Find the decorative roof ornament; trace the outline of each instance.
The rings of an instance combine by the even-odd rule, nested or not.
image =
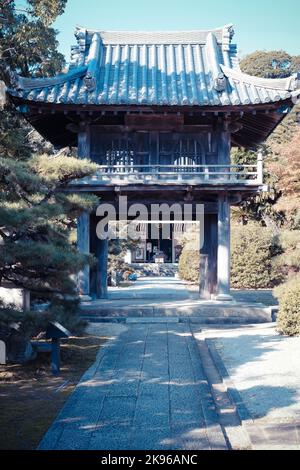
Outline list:
[[[220,93],[226,90],[226,78],[225,76],[221,71],[218,76],[214,79],[214,87],[216,91]]]
[[[294,91],[290,94],[292,94],[292,98],[293,104],[298,104],[300,100],[300,72],[298,72],[294,74],[292,78],[293,78],[292,84],[294,88]]]
[[[297,72],[293,74],[290,79],[290,90],[293,91],[300,89],[300,72]]]
[[[79,46],[85,50],[86,38],[86,29],[76,26],[75,36]]]
[[[206,44],[207,63],[210,65],[210,69],[213,81],[213,86],[216,91],[220,93],[226,90],[226,79],[225,75],[221,69],[220,64],[219,52],[219,48],[216,37],[213,33],[209,33],[207,37]]]
[[[224,27],[222,33],[222,50],[225,51],[229,51],[230,49],[230,45],[235,33],[234,29],[233,24],[229,24],[225,26]]]
[[[101,58],[101,52],[102,52],[100,35],[96,32],[93,36],[88,57],[87,65],[88,67],[86,75],[84,79],[84,83],[86,88],[89,92],[93,91],[96,87],[97,79],[97,75]]]
[[[86,76],[84,78],[84,84],[88,92],[93,92],[96,86],[96,81],[94,77],[89,73],[91,72],[87,72]]]

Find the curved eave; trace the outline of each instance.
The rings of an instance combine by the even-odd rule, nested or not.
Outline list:
[[[242,83],[245,85],[252,85],[259,88],[263,88],[267,90],[276,91],[281,91],[291,93],[297,90],[298,82],[298,78],[297,74],[295,74],[285,78],[273,79],[275,78],[265,78],[253,76],[244,73],[236,69],[230,68],[226,66],[221,64],[220,66],[225,76],[229,79],[236,80],[234,81]]]
[[[236,132],[232,134],[232,139],[233,145],[242,146],[248,148],[254,148],[265,140],[286,115],[284,112],[293,107],[293,101],[290,99],[276,103],[261,104],[255,105],[225,106],[189,106],[182,107],[160,106],[131,106],[130,111],[135,112],[157,113],[168,112],[175,113],[179,112],[189,114],[190,112],[202,114],[205,113],[215,116],[216,114],[223,115],[230,113],[241,114],[238,121],[243,127]],[[18,109],[24,113],[25,118],[32,124],[43,137],[51,142],[58,147],[64,147],[69,145],[76,146],[76,135],[66,128],[70,123],[79,122],[84,114],[92,121],[98,119],[105,112],[112,116],[115,114],[128,112],[128,106],[109,106],[83,105],[79,106],[75,104],[69,105],[27,101],[21,98],[12,96],[13,103],[20,108]]]
[[[95,98],[95,94],[90,92],[85,88],[83,77],[78,77],[53,86],[49,84],[41,87],[37,85],[21,90],[13,89],[7,89],[9,95],[30,103],[44,105],[59,105],[94,106],[99,108],[105,106],[125,106],[129,107],[140,106],[162,107],[169,106],[174,108],[179,107],[187,109],[188,107],[219,108],[224,108],[274,104],[278,104],[287,100],[296,100],[297,96],[300,95],[300,90],[290,91],[251,85],[229,77],[226,90],[220,93],[214,92],[212,99],[202,100],[194,100],[189,98],[164,100],[164,99],[155,100],[142,98],[130,99],[118,99],[117,96],[111,97],[107,96],[105,100]]]
[[[19,96],[27,92],[29,93],[35,90],[42,90],[46,88],[52,88],[58,86],[62,86],[69,82],[78,78],[84,77],[87,71],[87,66],[82,66],[71,70],[66,73],[62,73],[57,75],[53,77],[41,78],[29,78],[20,76],[16,74],[12,74],[12,83],[13,87],[8,89],[9,93],[15,96]]]

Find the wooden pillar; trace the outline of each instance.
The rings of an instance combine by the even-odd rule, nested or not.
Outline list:
[[[88,123],[84,121],[82,122],[81,122],[79,126],[78,139],[78,150],[77,154],[80,159],[90,158],[90,128]]]
[[[217,300],[225,301],[232,300],[230,293],[230,205],[227,194],[220,194],[218,200],[218,247],[217,264],[218,286],[218,291]]]
[[[200,251],[200,280],[199,289],[201,298],[209,300],[217,291],[217,214],[204,214],[204,236],[203,245]]]
[[[91,297],[94,299],[102,299],[107,298],[108,292],[107,288],[108,266],[108,240],[100,240],[97,236],[96,229],[98,221],[95,215],[91,215],[91,220],[90,241],[91,253],[96,257],[96,262],[93,266],[91,270],[90,277],[90,287]]]
[[[210,300],[211,298],[211,293],[210,291],[208,277],[209,279],[209,255],[200,253],[200,259],[199,280],[199,288],[200,298],[206,300]]]
[[[97,260],[96,273],[96,295],[97,299],[104,299],[108,297],[107,281],[108,273],[108,240],[101,240],[97,239],[96,248],[96,256]]]
[[[89,214],[85,213],[78,218],[77,223],[77,246],[80,253],[85,254],[90,254],[90,218]],[[79,272],[78,277],[78,288],[80,296],[89,296],[90,292],[90,280],[89,265],[87,265]]]
[[[77,246],[79,251],[84,254],[90,254],[90,217],[88,213],[84,213],[78,218],[77,225]],[[80,159],[89,158],[90,154],[90,130],[88,124],[84,122],[82,122],[79,127],[78,140],[78,156]],[[90,292],[90,269],[88,264],[78,275],[78,289],[81,296],[89,296]]]
[[[230,179],[230,168],[227,167],[231,162],[230,154],[231,150],[231,134],[226,129],[226,122],[223,128],[224,122],[218,129],[217,135],[218,147],[218,164],[221,165],[225,164],[224,168],[219,167],[218,171],[224,173],[228,173],[228,176],[223,174],[222,176],[218,176],[218,178],[223,179]]]

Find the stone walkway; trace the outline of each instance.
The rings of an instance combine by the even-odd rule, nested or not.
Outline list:
[[[84,376],[58,417],[40,444],[40,449],[68,449],[121,450],[224,449],[228,448],[226,443],[206,378],[202,367],[197,344],[191,333],[188,324],[163,324],[97,325],[101,330],[113,328],[118,329],[118,333],[101,350],[95,363]]]
[[[110,301],[117,300],[121,300],[125,301],[129,299],[132,301],[135,299],[142,300],[160,301],[165,300],[170,301],[185,300],[193,298],[193,295],[189,291],[186,283],[174,277],[147,277],[143,278],[139,278],[138,280],[128,287],[108,287],[108,297]]]
[[[148,278],[141,278],[131,286],[123,288],[109,288],[108,299],[97,300],[82,302],[81,310],[86,319],[93,321],[97,319],[106,318],[109,322],[113,319],[141,318],[174,317],[185,319],[203,324],[244,323],[269,322],[272,318],[270,309],[261,303],[260,298],[267,299],[272,303],[268,291],[254,293],[254,292],[232,291],[233,300],[225,302],[199,299],[199,289],[175,278],[146,277]],[[238,301],[234,300],[237,295]]]
[[[67,450],[156,450],[247,449],[252,447],[249,435],[257,434],[258,426],[244,428],[237,404],[230,397],[231,384],[228,388],[214,359],[206,333],[202,334],[206,320],[217,322],[249,320],[262,321],[270,317],[258,305],[233,302],[225,303],[199,301],[197,292],[176,278],[143,278],[128,288],[110,288],[108,300],[86,303],[86,317],[91,319],[90,332],[111,338],[101,349],[95,363],[85,374],[40,445],[40,449]],[[257,293],[254,300],[258,301],[261,293]],[[222,330],[218,330],[224,340]],[[247,368],[250,361],[247,357]]]

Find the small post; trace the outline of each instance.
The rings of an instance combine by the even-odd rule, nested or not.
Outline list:
[[[60,324],[56,322],[49,322],[46,332],[46,339],[51,339],[51,367],[53,375],[58,375],[60,372],[60,338],[67,338],[71,336],[70,332]]]
[[[207,181],[209,180],[210,176],[209,172],[209,168],[207,167],[205,167],[204,170],[204,180]]]
[[[0,365],[5,365],[6,363],[6,346],[5,342],[0,340]]]
[[[0,80],[0,109],[2,110],[4,107],[6,103],[6,87],[4,82]]]
[[[258,153],[257,164],[257,182],[259,185],[263,185],[263,155],[261,149]]]
[[[60,373],[60,340],[57,338],[52,338],[51,358],[51,367],[53,375],[59,375]]]
[[[200,270],[199,268],[200,273],[199,288],[200,298],[202,299],[209,300],[211,299],[211,295],[209,281],[209,277],[208,275],[209,271],[208,267],[209,261],[209,255],[207,254],[200,254]]]

